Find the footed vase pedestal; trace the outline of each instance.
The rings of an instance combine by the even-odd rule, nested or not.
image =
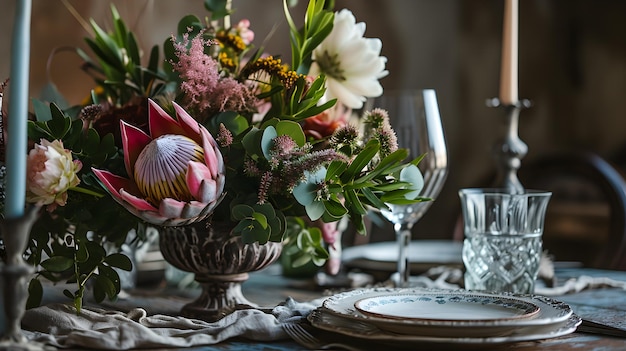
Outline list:
[[[202,223],[181,227],[167,227],[162,230],[159,237],[160,249],[164,259],[178,269],[195,274],[195,279],[202,288],[202,293],[196,300],[184,306],[181,311],[182,316],[211,322],[216,321],[233,312],[239,307],[255,307],[256,305],[245,298],[241,290],[241,284],[248,279],[248,272],[258,271],[276,261],[280,256],[282,249],[282,244],[276,242],[245,244],[239,236],[232,236],[231,232],[232,226],[222,223]]]

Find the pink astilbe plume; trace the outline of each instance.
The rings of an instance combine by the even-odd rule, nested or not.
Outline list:
[[[230,77],[220,75],[219,63],[204,52],[205,47],[213,44],[212,40],[204,40],[201,33],[192,39],[190,45],[189,34],[184,34],[182,42],[177,42],[172,38],[178,61],[172,63],[174,68],[179,74],[182,80],[180,87],[185,96],[183,103],[185,108],[197,111],[206,116],[210,116],[220,112],[229,111],[234,111],[242,113],[254,112],[257,100],[252,91],[245,85]]]

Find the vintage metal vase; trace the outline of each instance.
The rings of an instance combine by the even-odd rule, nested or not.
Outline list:
[[[242,295],[241,284],[249,278],[248,273],[259,270],[278,260],[282,250],[282,243],[270,242],[263,244],[244,244],[239,236],[231,235],[232,226],[228,223],[202,222],[197,224],[179,227],[167,227],[161,230],[159,238],[160,250],[165,260],[175,267],[183,271],[195,273],[195,280],[202,286],[202,293],[196,300],[184,306],[181,311],[181,316],[209,321],[216,321],[238,309],[257,306]]]

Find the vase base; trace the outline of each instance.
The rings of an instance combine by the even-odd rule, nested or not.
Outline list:
[[[181,311],[181,315],[187,318],[197,319],[209,322],[215,322],[238,309],[252,308],[259,307],[244,297],[241,290],[241,283],[246,281],[249,276],[246,272],[241,274],[221,275],[196,275],[196,281],[202,286],[202,293],[196,300],[184,306]]]

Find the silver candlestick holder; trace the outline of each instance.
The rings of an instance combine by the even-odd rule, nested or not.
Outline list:
[[[35,205],[29,207],[25,215],[21,217],[5,219],[0,220],[0,228],[5,249],[6,261],[0,268],[0,275],[4,297],[4,311],[6,318],[6,327],[4,333],[0,339],[0,350],[50,350],[51,348],[42,344],[30,341],[23,335],[21,328],[21,321],[25,311],[28,294],[28,279],[34,271],[33,267],[24,262],[23,255],[30,238],[30,231],[38,216],[41,206]]]
[[[524,108],[529,108],[532,104],[530,100],[521,100],[513,104],[501,104],[498,98],[493,98],[486,101],[489,107],[503,108],[505,115],[502,132],[502,137],[498,139],[494,145],[493,152],[497,168],[497,173],[494,187],[507,189],[511,193],[522,193],[524,188],[516,174],[521,165],[521,159],[528,153],[528,147],[519,137],[519,117],[520,111]]]

